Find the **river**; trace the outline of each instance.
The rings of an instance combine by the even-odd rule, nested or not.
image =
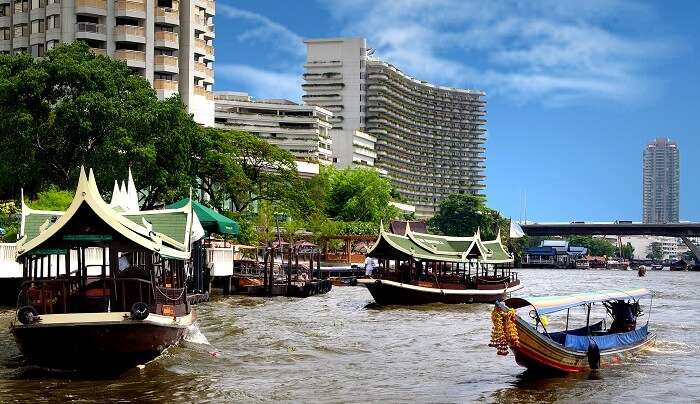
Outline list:
[[[7,327],[13,315],[10,307],[0,313],[0,402],[143,402],[148,401],[193,402],[283,401],[292,402],[521,402],[691,402],[700,398],[700,366],[696,365],[700,347],[699,299],[700,273],[687,273],[651,271],[642,279],[632,271],[518,270],[525,288],[517,295],[558,294],[605,288],[647,287],[655,292],[651,317],[652,329],[658,333],[657,348],[627,364],[585,375],[541,378],[526,376],[510,355],[500,358],[489,346],[491,305],[435,305],[416,307],[373,307],[371,295],[362,287],[336,287],[328,294],[305,299],[220,297],[197,307],[199,322],[182,345],[172,348],[154,361],[116,377],[101,378],[84,375],[47,373],[24,366]]]

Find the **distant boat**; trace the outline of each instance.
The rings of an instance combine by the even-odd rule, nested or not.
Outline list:
[[[651,292],[646,289],[633,289],[631,290],[608,290],[586,293],[580,293],[564,296],[548,296],[528,298],[513,298],[497,303],[492,316],[494,326],[490,346],[497,347],[499,355],[508,355],[508,347],[514,353],[516,362],[522,366],[535,371],[550,371],[572,373],[607,367],[624,362],[628,357],[655,346],[656,334],[648,330],[648,322],[637,328],[637,321],[642,312],[639,302],[641,298],[651,297]],[[580,307],[588,309],[587,324],[582,328],[569,329],[569,309]],[[605,329],[603,321],[590,323],[590,311],[593,304],[603,304],[612,318],[612,322],[609,328]],[[566,311],[566,330],[554,332],[547,329],[545,315]],[[534,326],[517,314],[516,309],[526,308],[530,318],[535,320]]]
[[[376,243],[366,255],[379,259],[379,265],[375,270],[371,278],[358,279],[357,283],[366,287],[378,305],[412,305],[434,303],[491,303],[507,297],[512,292],[522,288],[516,272],[511,272],[513,258],[501,243],[499,234],[496,239],[482,242],[479,231],[472,237],[450,237],[414,232],[408,224],[403,235],[387,233],[382,230]]]

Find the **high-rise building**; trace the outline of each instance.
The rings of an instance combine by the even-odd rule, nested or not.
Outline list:
[[[677,223],[679,219],[679,162],[680,158],[678,146],[675,142],[667,138],[657,138],[646,145],[643,158],[643,223]]]
[[[396,189],[415,206],[417,215],[424,217],[433,215],[442,199],[452,193],[479,193],[485,188],[484,181],[485,103],[484,92],[439,86],[409,76],[394,66],[375,58],[363,38],[306,39],[307,58],[304,68],[303,100],[308,104],[318,105],[334,112],[332,133],[334,161],[341,167],[357,164],[358,156],[356,152],[357,133],[367,133],[376,138],[374,165],[391,180]]]
[[[197,122],[207,125],[214,125],[214,103],[212,89],[214,52],[213,48],[215,4],[213,0],[0,0],[0,53],[28,52],[37,57],[41,57],[45,51],[54,47],[59,43],[83,40],[98,54],[107,55],[123,61],[134,71],[150,81],[161,99],[179,93]]]
[[[311,176],[319,173],[319,164],[331,164],[331,144],[329,119],[332,117],[332,113],[318,106],[300,105],[288,100],[273,99],[267,100],[253,100],[247,93],[233,92],[215,92],[216,107],[215,118],[215,126],[222,129],[232,129],[249,132],[266,141],[290,152],[295,158],[299,173],[303,176]]]

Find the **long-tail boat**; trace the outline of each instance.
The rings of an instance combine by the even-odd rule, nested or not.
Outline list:
[[[178,343],[196,318],[187,300],[186,283],[193,215],[190,203],[183,208],[158,211],[124,212],[113,208],[102,199],[91,170],[88,178],[81,167],[78,185],[70,207],[64,212],[33,211],[23,205],[21,237],[17,244],[18,261],[23,265],[23,283],[19,292],[16,318],[11,325],[11,332],[28,363],[58,369],[128,365],[142,363],[159,355],[165,348]]]
[[[497,348],[500,355],[508,355],[508,347],[514,353],[516,362],[522,366],[535,371],[548,371],[572,373],[607,367],[624,362],[626,358],[654,346],[656,339],[656,334],[648,330],[648,322],[637,328],[637,319],[643,315],[640,299],[653,297],[648,289],[631,289],[629,290],[608,290],[560,296],[552,296],[525,298],[512,298],[497,303],[492,315],[493,326],[490,346]],[[552,331],[547,328],[549,322],[548,315],[566,311],[566,322],[564,331]],[[586,317],[586,326],[569,329],[571,309],[583,307]],[[606,318],[597,322],[591,322],[591,308],[598,303],[605,307]],[[517,309],[526,309],[533,324],[518,314]],[[605,324],[607,319],[611,320],[608,328]]]
[[[478,229],[473,237],[452,237],[413,232],[408,223],[403,234],[392,234],[381,230],[377,242],[366,255],[378,259],[379,265],[370,278],[358,279],[358,284],[366,286],[378,305],[411,305],[435,303],[492,303],[507,296],[522,287],[516,273],[511,271],[513,256],[507,252],[500,239],[500,232],[496,239],[482,242]]]

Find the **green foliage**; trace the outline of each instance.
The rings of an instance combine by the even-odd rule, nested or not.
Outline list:
[[[199,177],[203,191],[208,194],[214,206],[220,206],[224,199],[230,199],[235,210],[241,212],[246,210],[253,204],[260,201],[273,202],[293,200],[294,192],[299,189],[301,181],[293,157],[290,153],[247,132],[207,128],[202,130],[202,157],[199,169]]]
[[[634,247],[628,242],[627,244],[622,247],[622,257],[626,259],[632,259],[634,256]]]
[[[18,210],[14,201],[8,201],[0,203],[0,228],[5,229],[5,234],[0,239],[3,242],[15,242],[17,237],[18,227],[19,229]]]
[[[650,246],[649,251],[646,257],[649,259],[656,260],[654,261],[659,261],[663,259],[663,253],[662,244],[659,242],[652,242]]]
[[[65,211],[70,205],[74,196],[72,192],[59,190],[57,187],[52,185],[47,190],[39,192],[37,198],[29,202],[28,204],[31,208],[39,210],[60,211]]]
[[[586,247],[588,250],[588,254],[592,256],[615,256],[617,253],[617,248],[613,244],[606,240],[589,236],[571,236],[567,238],[571,246],[575,246]]]
[[[438,211],[428,223],[431,228],[445,235],[452,236],[472,236],[479,228],[483,239],[494,239],[500,227],[504,235],[508,235],[509,223],[507,219],[502,218],[498,212],[485,206],[485,197],[480,195],[466,194],[451,194],[440,203]]]
[[[381,219],[388,220],[399,216],[399,211],[394,207],[390,206],[392,188],[388,180],[381,177],[376,170],[367,168],[347,168],[342,170],[333,170],[329,177],[329,190],[326,196],[326,212],[328,216],[347,221],[364,221],[377,222]]]
[[[224,211],[223,214],[228,217],[236,221],[239,225],[240,231],[236,238],[239,243],[247,245],[257,245],[258,241],[258,235],[256,231],[253,218],[251,218],[249,214],[238,212]]]

